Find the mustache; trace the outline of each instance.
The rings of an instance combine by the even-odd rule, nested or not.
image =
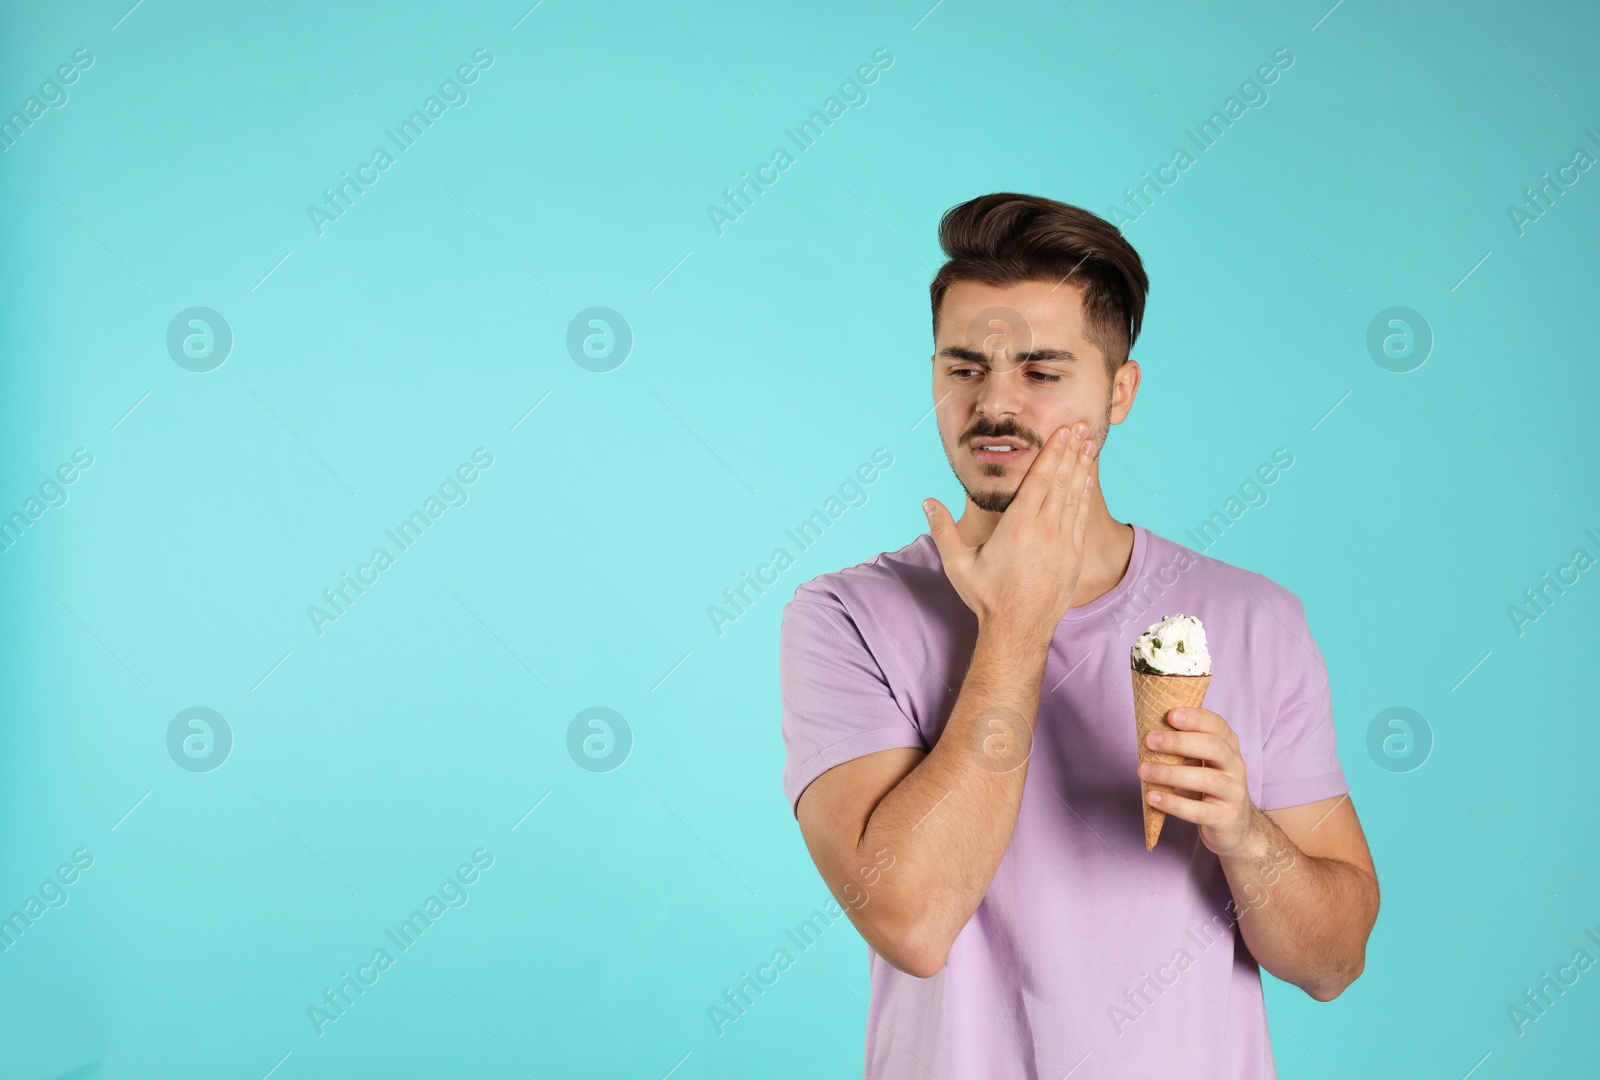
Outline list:
[[[1019,439],[1036,448],[1040,445],[1040,440],[1030,432],[1025,432],[1015,424],[1002,424],[1000,425],[979,425],[971,429],[963,436],[962,441],[971,442],[980,438],[1012,438]]]

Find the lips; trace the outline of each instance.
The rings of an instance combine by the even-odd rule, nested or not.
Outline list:
[[[1028,448],[1021,440],[1005,437],[978,437],[971,440],[971,447],[974,457],[985,463],[1006,463],[1018,461],[1026,456]]]

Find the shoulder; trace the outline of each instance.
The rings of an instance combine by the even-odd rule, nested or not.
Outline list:
[[[779,636],[779,667],[786,671],[829,669],[831,678],[857,665],[874,669],[882,679],[896,684],[909,660],[903,655],[909,646],[921,658],[922,643],[941,633],[941,626],[950,621],[950,608],[962,603],[947,580],[931,536],[925,534],[905,546],[842,569],[821,574],[797,586],[792,599],[783,607]]]
[[[821,574],[798,585],[784,611],[798,604],[813,604],[854,612],[867,608],[891,607],[898,602],[915,602],[918,596],[927,595],[929,583],[945,582],[942,565],[930,534],[924,533],[899,549],[881,553],[852,566]]]
[[[1246,608],[1263,608],[1289,625],[1304,618],[1304,607],[1299,595],[1265,575],[1218,559],[1159,535],[1146,529],[1148,547],[1144,572],[1157,580],[1186,578],[1197,584],[1206,595],[1234,600]]]

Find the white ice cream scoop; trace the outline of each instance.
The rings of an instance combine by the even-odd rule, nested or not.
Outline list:
[[[1182,614],[1165,616],[1146,631],[1131,649],[1131,659],[1134,670],[1152,674],[1197,676],[1211,674],[1211,660],[1204,630],[1198,618]]]

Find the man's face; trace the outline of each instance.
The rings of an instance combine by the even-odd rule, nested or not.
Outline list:
[[[948,460],[974,506],[998,514],[1007,508],[1045,440],[1059,428],[1085,420],[1096,446],[1103,446],[1111,424],[1120,423],[1127,413],[1137,381],[1137,364],[1124,363],[1115,380],[1107,376],[1103,353],[1085,334],[1080,291],[1075,285],[1032,281],[1001,287],[973,281],[957,281],[943,297],[933,363],[933,390],[939,432]],[[984,450],[988,446],[1011,446],[1009,451]],[[1091,463],[1091,471],[1098,473],[1098,455]]]

